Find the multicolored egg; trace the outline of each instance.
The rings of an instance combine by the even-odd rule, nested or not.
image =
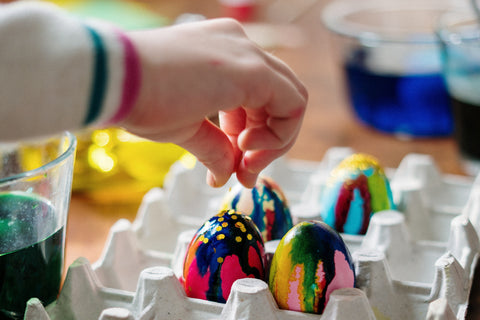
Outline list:
[[[395,209],[395,206],[389,182],[385,174],[383,169],[375,158],[369,155],[360,154],[354,154],[344,160],[333,170],[329,179],[321,196],[321,216],[324,221],[338,232],[350,234],[365,234],[369,224],[371,215],[379,211],[390,209]]]
[[[351,256],[340,235],[326,224],[319,221],[310,221],[297,224],[282,238],[276,250],[271,263],[269,281],[269,287],[280,308],[289,310],[321,314],[328,302],[331,292],[337,289],[355,286],[355,274]]]
[[[183,278],[184,285],[187,296],[218,302],[226,302],[230,293],[232,284],[238,279],[250,277],[264,280],[265,273],[265,248],[260,232],[251,219],[247,216],[233,210],[227,210],[221,212],[210,219],[197,231],[187,249],[184,265]]]
[[[293,224],[288,202],[283,192],[277,183],[270,177],[261,176],[257,180],[255,187],[251,189],[247,189],[240,184],[237,185],[229,191],[223,200],[221,207],[222,210],[231,209],[238,211],[252,218],[252,219],[259,229],[262,235],[264,241],[280,239],[284,236],[286,232],[292,228]]]

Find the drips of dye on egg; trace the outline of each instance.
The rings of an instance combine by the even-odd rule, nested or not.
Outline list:
[[[350,234],[365,234],[368,228],[371,215],[382,210],[395,209],[392,193],[388,179],[385,174],[377,159],[369,155],[363,154],[355,154],[343,160],[333,171],[321,195],[321,216],[324,222],[325,222],[337,231]]]
[[[335,289],[355,287],[355,273],[351,256],[340,235],[326,224],[319,221],[299,222],[281,240],[273,257],[270,269],[269,287],[279,307],[283,309],[319,314],[323,312],[331,294]]]
[[[256,187],[248,189],[238,184],[228,192],[223,201],[221,207],[222,210],[231,209],[238,211],[250,217],[260,230],[264,241],[281,239],[285,233],[293,227],[292,219],[287,199],[284,193],[278,184],[270,177],[262,176],[257,179]]]
[[[249,277],[253,278],[264,279],[265,271],[265,252],[263,240],[258,229],[249,217],[233,210],[224,210],[210,219],[197,231],[188,247],[184,264],[183,282],[187,296],[218,302],[226,302],[231,291],[231,287],[236,280]]]

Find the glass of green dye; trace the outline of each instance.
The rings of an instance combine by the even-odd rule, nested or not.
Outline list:
[[[45,306],[55,301],[59,291],[63,269],[66,223],[70,200],[73,167],[76,144],[76,138],[70,133],[66,132],[57,136],[34,141],[13,143],[0,143],[0,319],[23,319],[27,301],[34,297],[40,299]]]

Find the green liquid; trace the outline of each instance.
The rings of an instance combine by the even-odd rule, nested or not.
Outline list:
[[[45,306],[54,301],[57,297],[61,281],[64,251],[64,228],[57,229],[54,209],[44,199],[23,193],[0,193],[0,320],[7,319],[23,319],[27,301],[33,297],[38,297]]]

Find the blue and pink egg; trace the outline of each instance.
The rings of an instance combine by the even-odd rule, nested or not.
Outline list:
[[[250,217],[261,232],[264,241],[281,239],[289,229],[293,227],[292,219],[287,199],[284,193],[278,184],[271,177],[262,176],[257,179],[256,185],[252,189],[248,189],[238,184],[229,191],[224,198],[221,206],[221,210],[233,209]]]
[[[322,193],[320,205],[321,209],[321,217],[324,222],[339,232],[350,234],[365,234],[370,221],[371,215],[382,210],[395,209],[392,193],[388,179],[385,174],[377,159],[369,155],[359,153],[352,155],[344,160],[333,170],[329,179]]]
[[[300,222],[283,237],[278,246],[271,262],[269,280],[269,287],[279,307],[283,309],[312,313],[322,313],[329,300],[330,295],[334,290],[342,288],[351,288],[355,286],[355,277],[354,266],[349,251],[338,233],[323,222],[318,221]]]
[[[262,237],[257,227],[249,217],[233,210],[225,210],[206,221],[194,236],[188,247],[184,263],[183,281],[187,296],[217,302],[226,302],[230,293],[232,284],[238,279],[245,278],[253,278],[264,279],[265,273],[265,251]]]

